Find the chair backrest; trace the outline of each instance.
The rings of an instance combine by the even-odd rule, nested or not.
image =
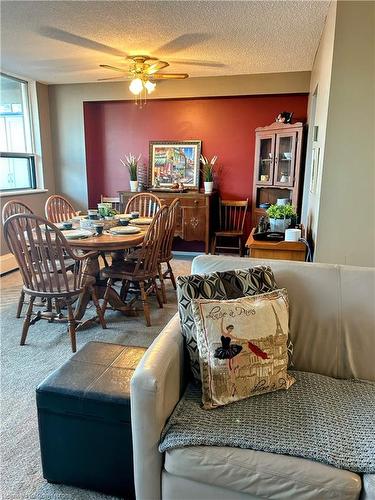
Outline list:
[[[168,207],[165,206],[158,211],[148,229],[142,244],[142,247],[139,253],[139,257],[134,272],[135,274],[139,273],[146,274],[157,273],[157,268],[161,245],[164,234],[166,223],[168,216]]]
[[[4,224],[4,231],[5,239],[16,259],[22,276],[25,288],[42,296],[61,294],[73,294],[83,287],[84,268],[86,261],[73,253],[70,246],[60,230],[46,219],[32,214],[16,214],[7,219]],[[75,273],[71,275],[70,281],[66,270],[64,258],[65,254],[77,261],[77,268]]]
[[[77,212],[74,208],[69,201],[62,196],[58,195],[51,195],[47,200],[45,206],[45,214],[47,219],[53,223],[57,223],[65,221],[70,219],[75,216]]]
[[[175,232],[177,222],[178,212],[180,208],[180,201],[177,197],[171,204],[168,209],[168,214],[165,227],[164,233],[161,244],[159,261],[164,262],[170,259],[171,257],[173,240]]]
[[[220,200],[219,220],[220,230],[223,231],[243,231],[244,224],[248,205],[248,199],[239,201],[225,200]]]
[[[138,211],[141,217],[153,217],[160,208],[161,206],[161,202],[159,198],[155,195],[151,193],[139,193],[131,198],[128,202],[125,209],[125,213],[129,213],[134,211]]]
[[[118,212],[120,211],[121,204],[120,202],[120,198],[118,197],[109,197],[102,195],[101,196],[101,203],[110,203],[112,208]]]
[[[6,202],[2,210],[2,223],[4,224],[7,219],[11,216],[17,214],[33,214],[33,212],[27,205],[22,202],[18,200],[11,200],[7,202]]]

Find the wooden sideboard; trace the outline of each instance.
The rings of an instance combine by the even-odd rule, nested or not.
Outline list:
[[[249,257],[260,259],[288,260],[299,261],[305,261],[306,251],[307,249],[305,244],[299,241],[297,242],[282,241],[278,242],[264,241],[254,240],[253,236],[255,229],[255,227],[251,232],[246,243],[246,247],[249,251]]]
[[[153,194],[157,195],[161,202],[161,205],[170,205],[174,199],[178,198],[181,202],[178,218],[177,226],[175,235],[186,241],[203,241],[205,244],[205,252],[208,253],[210,248],[211,226],[211,216],[213,203],[216,198],[215,194],[207,194],[196,191],[189,191],[184,193],[154,192]],[[126,205],[129,200],[136,193],[128,191],[119,191],[120,203],[121,212],[125,209]]]

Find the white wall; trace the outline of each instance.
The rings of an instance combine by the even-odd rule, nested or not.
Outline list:
[[[326,128],[323,166],[321,176],[320,205],[316,213],[318,218],[317,225],[315,260],[319,262],[339,263],[363,266],[375,266],[375,123],[375,2],[357,1],[338,1],[337,7],[331,79]]]
[[[333,1],[330,6],[315,58],[311,75],[309,100],[308,109],[308,124],[309,126],[307,144],[305,174],[302,211],[301,218],[304,226],[308,228],[309,234],[309,239],[315,242],[317,237],[320,196],[322,176],[322,168],[324,163],[326,132],[330,92],[336,18],[336,1]],[[312,148],[320,148],[320,159],[316,173],[315,188],[312,193],[311,191]],[[314,126],[318,127],[318,136],[316,141],[313,141],[313,134]],[[316,92],[316,98],[313,96]]]
[[[54,160],[56,180],[56,191],[68,197],[77,209],[87,209],[87,193],[86,170],[84,136],[83,101],[124,100],[129,98],[128,82],[111,83],[99,83],[60,85],[50,85],[49,90],[51,116],[52,138],[54,149]],[[157,92],[150,97],[155,98],[176,98],[210,96],[277,94],[309,92],[310,72],[287,73],[231,76],[209,78],[194,78],[178,81],[166,81],[158,83]]]

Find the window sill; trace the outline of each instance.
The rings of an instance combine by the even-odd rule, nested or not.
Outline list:
[[[49,192],[48,191],[47,189],[35,189],[31,190],[29,189],[27,190],[15,190],[7,192],[0,192],[0,198],[16,196],[31,195]]]

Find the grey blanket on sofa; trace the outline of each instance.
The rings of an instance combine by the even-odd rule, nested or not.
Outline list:
[[[375,383],[350,380],[340,380],[312,373],[295,371],[291,372],[297,381],[290,389],[253,397],[213,410],[202,410],[201,405],[201,389],[193,385],[189,385],[183,397],[176,407],[163,431],[159,448],[161,452],[175,448],[198,445],[237,447],[306,458],[355,472],[364,473],[375,473]]]

